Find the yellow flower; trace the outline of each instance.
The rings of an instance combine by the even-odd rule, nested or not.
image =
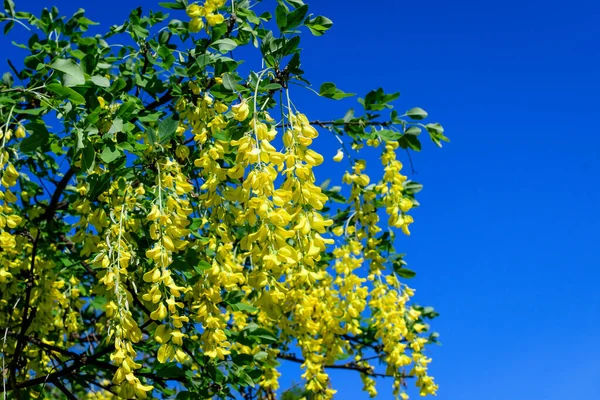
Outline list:
[[[338,149],[337,153],[336,154],[333,158],[334,161],[338,162],[342,161],[343,157],[344,157],[344,153],[343,153],[342,149]]]
[[[170,328],[166,325],[159,325],[156,330],[154,334],[155,339],[159,344],[163,344],[168,342],[171,338],[171,328]]]
[[[97,99],[101,108],[103,109],[107,109],[108,107],[106,101],[103,97],[99,96],[98,95]]]
[[[234,118],[238,121],[242,121],[246,120],[249,114],[249,108],[245,100],[244,100],[239,104],[235,105],[231,107],[232,109],[233,114]]]
[[[18,138],[23,138],[26,136],[26,132],[23,126],[19,125],[16,130],[15,132],[15,136]]]
[[[201,18],[193,18],[189,23],[189,30],[192,32],[198,32],[204,27],[204,23]]]
[[[408,212],[413,206],[413,205],[412,201],[408,198],[402,198],[402,199],[400,202],[400,209],[404,212]]]
[[[8,279],[13,277],[13,275],[5,269],[4,268],[0,268],[0,283],[6,283]]]
[[[188,6],[186,10],[186,14],[191,18],[197,18],[203,16],[204,16],[204,9],[198,5],[196,4],[192,4]]]
[[[228,106],[225,104],[221,102],[217,101],[215,104],[215,110],[219,113],[224,113],[228,110]],[[219,77],[215,78],[215,79],[218,83],[222,83],[222,78],[217,78]],[[221,82],[219,82],[217,81],[221,80]]]
[[[156,320],[163,320],[167,315],[167,309],[163,303],[161,301],[158,308],[150,314],[151,319]]]
[[[182,145],[180,145],[176,148],[175,152],[178,158],[184,160],[188,158],[190,152],[188,146]]]
[[[206,18],[208,25],[213,26],[220,24],[224,22],[224,18],[223,15],[219,14],[210,14],[206,16]]]
[[[157,359],[160,363],[164,363],[167,362],[174,357],[175,352],[175,348],[171,345],[167,343],[168,344],[163,344],[159,349],[157,355]]]
[[[137,380],[134,387],[134,391],[137,397],[143,399],[147,398],[147,396],[146,392],[154,390],[152,385],[144,385],[136,378]]]

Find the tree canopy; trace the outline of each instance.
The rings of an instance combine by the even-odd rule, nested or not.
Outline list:
[[[54,6],[36,15],[17,11],[12,0],[4,0],[3,26],[5,35],[15,28],[32,31],[28,43],[14,43],[28,54],[21,60],[9,60],[0,88],[0,333],[4,398],[132,399],[137,398],[216,398],[273,399],[281,390],[279,365],[286,361],[301,363],[303,384],[284,393],[281,398],[330,399],[335,393],[327,372],[333,368],[350,370],[361,376],[366,393],[376,396],[375,378],[388,377],[397,398],[407,399],[407,385],[416,385],[421,395],[435,394],[437,386],[428,374],[426,347],[438,340],[428,323],[438,313],[411,301],[415,291],[406,282],[415,275],[397,250],[398,233],[408,235],[421,185],[409,179],[400,159],[410,160],[409,151],[421,151],[421,132],[438,145],[447,140],[439,123],[426,123],[427,113],[419,107],[400,113],[394,107],[399,94],[376,89],[357,100],[359,108],[330,120],[312,120],[293,104],[294,92],[310,90],[312,95],[338,100],[354,96],[325,81],[316,91],[303,75],[300,44],[301,34],[324,35],[334,24],[328,17],[312,14],[302,0],[280,0],[258,5],[248,0],[161,3],[162,11],[133,10],[126,21],[102,34],[89,34],[93,22],[81,11],[64,18]],[[321,135],[331,135],[339,141],[339,152],[329,161],[318,152]],[[330,182],[325,166],[335,161],[348,166],[341,182]],[[242,47],[255,52],[260,68],[253,69],[236,56]],[[380,164],[366,165],[365,153],[378,151]]]

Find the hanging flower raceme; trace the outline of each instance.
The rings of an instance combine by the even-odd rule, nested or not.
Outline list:
[[[149,224],[149,235],[154,244],[145,254],[152,267],[143,276],[143,281],[149,283],[149,289],[142,295],[142,299],[150,304],[153,310],[148,316],[158,324],[153,337],[161,344],[157,354],[157,360],[162,363],[174,360],[178,362],[185,362],[189,356],[182,350],[183,338],[188,336],[180,331],[189,320],[189,316],[180,314],[184,306],[180,299],[190,288],[178,285],[176,281],[177,277],[172,272],[169,267],[173,261],[174,254],[184,251],[189,243],[187,238],[190,233],[188,216],[192,213],[190,202],[186,197],[194,188],[182,173],[178,163],[170,159],[162,159],[155,163],[157,172],[154,190],[155,198],[149,212],[146,217]]]
[[[108,221],[104,222],[98,218],[106,213],[96,210],[89,220],[104,238],[97,246],[99,250],[93,261],[93,265],[100,269],[97,278],[100,284],[97,288],[97,293],[107,295],[106,316],[108,323],[108,340],[114,344],[114,350],[109,358],[118,367],[112,379],[121,397],[128,397],[146,398],[146,393],[154,388],[150,385],[145,385],[135,375],[135,371],[141,368],[141,364],[135,361],[137,354],[132,345],[142,340],[142,333],[130,310],[132,295],[129,291],[133,281],[129,267],[137,262],[138,256],[132,243],[131,232],[135,232],[139,225],[132,216],[137,210],[137,193],[130,185],[126,185],[123,179],[118,179],[105,193],[100,196],[101,201],[105,203],[108,210]],[[80,190],[85,191],[83,186]]]

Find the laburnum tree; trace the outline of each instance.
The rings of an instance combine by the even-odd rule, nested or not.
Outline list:
[[[414,384],[421,395],[436,394],[437,386],[429,375],[425,348],[438,340],[427,321],[437,316],[433,308],[415,305],[407,280],[414,275],[395,248],[398,233],[408,234],[420,184],[406,178],[401,159],[422,148],[419,135],[423,131],[438,145],[447,140],[439,123],[424,123],[427,114],[421,107],[398,113],[392,104],[400,95],[377,89],[359,99],[360,112],[351,111],[337,119],[314,121],[297,109],[291,98],[299,91],[336,100],[351,96],[327,81],[314,90],[301,69],[300,33],[324,34],[333,24],[327,17],[311,14],[302,0],[280,0],[261,4],[248,0],[160,3],[169,12],[133,10],[124,24],[111,27],[105,35],[88,33],[93,22],[80,10],[70,17],[62,17],[56,8],[44,9],[39,16],[16,10],[12,0],[5,0],[1,17],[5,35],[14,28],[32,32],[28,43],[14,43],[27,53],[23,60],[9,60],[0,88],[0,330],[3,398],[129,399],[158,398],[195,399],[222,398],[264,399],[285,398],[330,399],[336,392],[327,372],[335,368],[360,375],[366,392],[376,397],[375,378],[386,378],[397,398],[408,399],[407,388]],[[280,387],[281,363],[301,363],[302,384],[287,391]],[[339,141],[339,153],[327,162],[319,152],[319,136],[330,135]],[[348,167],[338,186],[332,186],[323,165],[337,161]],[[243,46],[257,57],[250,66],[235,57]],[[366,166],[366,152],[378,152],[377,164]],[[274,7],[273,12],[255,12],[262,7]]]

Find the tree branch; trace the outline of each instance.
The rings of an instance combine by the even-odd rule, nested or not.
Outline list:
[[[77,398],[63,385],[59,379],[57,379],[51,382],[70,400],[77,400]]]
[[[73,364],[57,372],[49,374],[45,376],[32,379],[16,384],[14,389],[20,389],[38,385],[48,381],[53,382],[56,380],[73,373],[85,366],[94,362],[103,356],[109,353],[114,349],[110,346],[89,357],[85,356],[81,357],[73,362]],[[4,389],[0,389],[0,393],[4,391]]]
[[[16,376],[19,360],[25,345],[25,334],[32,322],[35,315],[35,311],[32,311],[32,316],[29,315],[32,289],[35,283],[35,276],[34,271],[40,234],[40,230],[38,228],[32,247],[31,260],[28,279],[27,280],[26,287],[25,302],[20,331],[20,335],[17,339],[17,341],[11,362],[9,366],[9,380],[14,389],[16,398],[21,399],[16,380]]]
[[[58,205],[61,197],[68,184],[71,179],[75,175],[76,171],[72,166],[65,174],[62,179],[58,183],[54,193],[48,206],[45,212],[41,217],[42,220],[50,221],[54,216],[57,210]]]
[[[354,370],[373,377],[396,377],[393,375],[383,374],[374,372],[373,367],[368,367],[362,366],[354,362],[350,362],[345,364],[341,364],[325,365],[324,368],[327,369],[333,369]],[[300,358],[292,354],[284,353],[280,353],[277,357],[280,359],[297,363],[304,363],[306,360]],[[403,378],[408,378],[413,377],[409,375],[403,374],[400,376]]]
[[[45,343],[38,339],[34,337],[25,335],[21,335],[15,332],[7,331],[7,335],[15,337],[19,339],[23,338],[22,339],[39,347],[48,351],[55,352],[74,359],[84,356],[83,354],[80,354],[69,351],[69,350]]]

